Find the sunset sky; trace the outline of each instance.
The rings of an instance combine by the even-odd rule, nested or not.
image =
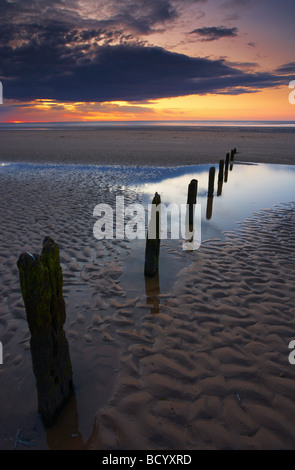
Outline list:
[[[3,102],[0,106],[0,122],[154,120],[295,120],[295,106],[289,103],[289,82],[295,79],[295,0],[54,0],[0,0],[0,79],[3,85]]]

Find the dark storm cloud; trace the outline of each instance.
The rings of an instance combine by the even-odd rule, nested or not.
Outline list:
[[[295,62],[291,62],[286,64],[285,64],[279,67],[276,71],[277,73],[284,74],[291,74],[295,75]]]
[[[64,54],[58,55],[52,49],[28,47],[12,59],[7,51],[6,62],[10,62],[9,70],[10,74],[9,80],[3,80],[6,98],[25,100],[44,98],[65,101],[110,101],[115,100],[138,101],[168,97],[183,96],[191,94],[218,93],[236,93],[248,88],[261,88],[274,86],[280,83],[280,79],[268,74],[247,74],[235,68],[228,66],[221,60],[215,61],[207,59],[195,58],[180,54],[172,53],[160,48],[135,45],[120,45],[114,46],[98,46],[92,50],[92,60],[85,59],[83,51],[78,46],[73,53],[68,53],[62,46],[55,47]]]
[[[228,28],[221,26],[217,27],[204,27],[196,29],[190,32],[190,34],[195,34],[199,36],[200,36],[202,41],[212,41],[227,37],[236,37],[238,33],[238,29],[236,27]]]
[[[171,22],[178,17],[178,9],[185,5],[197,3],[204,3],[208,0],[86,0],[80,3],[75,0],[16,0],[12,2],[8,0],[1,0],[1,17],[0,24],[4,24],[12,23],[18,25],[22,31],[34,23],[41,26],[48,20],[63,22],[74,28],[95,26],[99,29],[104,28],[130,30],[139,34],[148,34],[160,25]],[[88,14],[85,18],[85,10]]]
[[[267,74],[248,74],[220,60],[211,60],[174,53],[158,47],[144,46],[136,31],[148,32],[177,16],[177,8],[185,2],[194,3],[198,0],[89,0],[82,2],[86,9],[82,12],[74,1],[64,0],[30,1],[26,0],[11,2],[2,0],[2,13],[0,23],[0,75],[4,88],[4,98],[21,100],[50,99],[65,101],[104,101],[125,100],[134,102],[169,97],[183,96],[191,94],[218,93],[236,93],[279,85],[281,78]],[[97,17],[95,8],[100,8],[103,14]]]

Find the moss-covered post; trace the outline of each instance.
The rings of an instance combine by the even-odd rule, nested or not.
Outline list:
[[[72,370],[68,344],[63,327],[66,319],[66,313],[62,290],[63,282],[58,245],[50,238],[46,237],[43,242],[42,256],[36,254],[22,253],[17,262],[19,273],[21,290],[26,312],[26,317],[31,335],[30,342],[33,370],[35,376],[38,399],[38,410],[45,424],[50,426],[54,421],[66,400],[73,393]]]
[[[144,272],[144,276],[151,277],[155,276],[158,271],[159,258],[160,250],[160,212],[158,207],[161,203],[160,195],[156,192],[152,202],[151,218],[149,224],[146,240],[145,261]]]
[[[193,232],[194,212],[197,199],[198,182],[196,179],[192,179],[188,186],[187,204],[188,208],[189,215],[188,219],[189,225],[189,232]]]

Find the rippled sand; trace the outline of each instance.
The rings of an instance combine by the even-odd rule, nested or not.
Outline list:
[[[288,449],[295,449],[294,405],[295,369],[288,361],[288,343],[294,338],[295,324],[295,258],[295,205],[291,205],[261,212],[242,224],[238,234],[227,233],[225,243],[210,243],[202,246],[195,261],[182,272],[170,298],[164,301],[159,314],[152,317],[149,313],[139,317],[140,301],[130,310],[129,316],[136,326],[136,336],[125,326],[123,338],[128,339],[120,360],[120,373],[110,404],[98,412],[93,434],[87,445],[92,448],[109,449]]]
[[[294,403],[295,381],[295,367],[288,362],[288,343],[295,338],[295,234],[295,203],[280,205],[273,209],[261,211],[242,223],[239,231],[225,234],[225,241],[208,241],[185,262],[186,252],[163,243],[163,250],[174,260],[176,276],[173,289],[159,291],[156,279],[148,283],[143,291],[138,291],[128,280],[142,269],[142,259],[132,258],[132,244],[126,240],[100,241],[93,238],[93,207],[102,200],[113,205],[115,195],[123,192],[117,180],[110,174],[88,171],[67,172],[46,168],[35,173],[22,170],[1,176],[0,293],[0,329],[4,352],[4,364],[0,368],[0,397],[1,409],[0,448],[161,449],[295,449],[295,408]],[[66,334],[69,341],[74,374],[75,396],[62,415],[57,425],[50,430],[44,430],[36,411],[36,394],[29,347],[29,336],[19,284],[16,262],[21,251],[40,252],[43,238],[48,234],[59,244],[64,278],[64,294],[67,310]],[[124,192],[126,203],[141,201],[139,195],[127,188]]]

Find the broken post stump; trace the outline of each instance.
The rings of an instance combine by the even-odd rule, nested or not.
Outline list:
[[[160,250],[160,214],[158,206],[161,204],[161,200],[160,195],[156,192],[154,197],[152,203],[151,217],[149,225],[146,239],[145,262],[144,271],[144,275],[148,277],[154,277],[158,271],[158,267]]]
[[[189,212],[188,222],[189,224],[189,231],[191,232],[193,231],[194,215],[194,211],[197,199],[197,196],[198,182],[196,179],[192,179],[188,186],[187,204]]]
[[[213,197],[214,193],[214,187],[215,171],[215,167],[211,167],[209,170],[209,174],[208,189],[208,197]]]
[[[234,160],[234,156],[236,152],[236,149],[232,149],[231,152],[230,160],[233,161]]]
[[[33,371],[35,376],[38,400],[38,410],[45,424],[49,426],[53,424],[60,410],[73,391],[72,370],[68,344],[63,327],[66,319],[65,304],[62,293],[63,279],[58,245],[50,237],[46,237],[43,242],[43,246],[41,256],[28,253],[22,253],[17,262],[19,273],[21,290],[26,312],[26,317],[31,335],[30,343]]]

